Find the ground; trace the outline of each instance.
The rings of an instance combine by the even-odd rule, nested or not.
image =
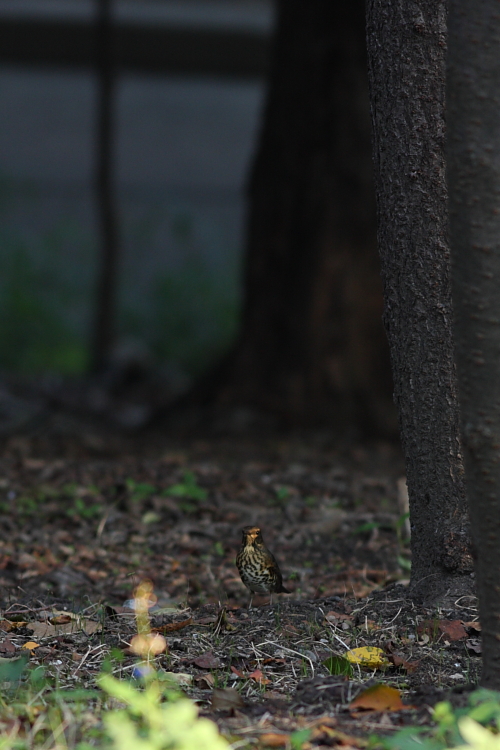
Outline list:
[[[458,704],[478,681],[480,647],[475,602],[457,602],[454,611],[431,612],[416,608],[406,594],[411,556],[405,534],[403,464],[397,445],[337,446],[324,433],[297,438],[173,440],[161,435],[127,440],[86,428],[32,433],[4,438],[1,455],[0,496],[3,520],[0,530],[0,656],[10,657],[27,642],[36,643],[29,660],[57,674],[61,686],[92,686],[107,654],[117,658],[115,671],[129,675],[138,661],[129,646],[137,627],[132,594],[140,581],[151,580],[154,597],[150,625],[166,637],[167,651],[156,658],[158,667],[178,674],[184,690],[239,748],[254,744],[289,747],[292,733],[307,728],[303,747],[362,746],[370,734],[390,734],[403,725],[429,723],[429,707],[448,696]],[[256,598],[248,611],[248,595],[234,565],[243,525],[260,525],[265,541],[278,560],[289,595]],[[367,687],[379,683],[398,688],[406,706],[397,710],[357,710],[349,703]],[[345,667],[344,653],[364,645],[382,649],[371,668]]]

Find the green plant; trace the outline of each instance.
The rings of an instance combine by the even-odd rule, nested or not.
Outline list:
[[[282,486],[284,487],[278,487],[276,490],[276,496],[279,501],[286,501],[290,496],[290,489],[287,487]]]
[[[343,656],[332,655],[322,662],[331,675],[344,675],[349,677],[353,677],[354,673],[351,663]]]
[[[465,717],[459,720],[458,724],[461,736],[466,740],[467,744],[456,748],[455,750],[469,750],[470,747],[473,750],[500,750],[500,736],[494,734],[469,717]]]
[[[402,555],[398,555],[397,560],[397,561],[399,565],[403,570],[408,572],[411,571],[411,560],[410,560]]]
[[[151,290],[151,318],[154,324],[151,328],[153,335],[150,342],[159,359],[176,362],[185,372],[192,376],[198,375],[228,347],[236,332],[238,320],[238,300],[237,269],[229,260],[223,270],[211,268],[201,255],[190,252],[182,266],[174,272],[166,273],[156,281]],[[143,325],[143,330],[149,329]]]
[[[230,746],[219,734],[216,725],[207,719],[200,718],[193,702],[181,696],[177,685],[169,675],[157,673],[152,664],[152,657],[166,649],[166,642],[162,636],[151,631],[149,607],[155,599],[152,583],[146,579],[138,585],[134,592],[137,632],[131,642],[131,648],[140,658],[137,671],[142,687],[138,688],[126,681],[117,679],[109,673],[101,674],[98,681],[100,688],[110,696],[120,701],[126,707],[106,712],[103,717],[105,730],[111,740],[111,748],[118,750],[197,750],[201,748],[208,750],[224,750]]]
[[[185,498],[198,501],[205,501],[209,493],[204,488],[200,487],[197,483],[196,477],[194,473],[190,471],[185,471],[184,473],[182,482],[173,485],[165,490],[163,494],[169,496],[181,498]]]
[[[15,505],[17,512],[21,515],[29,516],[34,514],[38,512],[41,502],[36,498],[26,495],[21,495],[15,499]]]
[[[133,502],[139,503],[149,498],[157,492],[157,488],[149,483],[142,483],[136,482],[132,479],[128,478],[125,483]]]
[[[67,509],[66,514],[70,517],[79,517],[83,519],[90,519],[102,514],[102,507],[96,503],[89,504],[82,497],[75,497],[74,499],[72,508]]]
[[[379,522],[373,521],[364,523],[353,529],[352,533],[357,535],[358,534],[364,534],[368,532],[371,532],[377,529],[380,529],[381,525]]]
[[[290,735],[290,739],[291,747],[295,750],[302,750],[303,744],[308,741],[311,735],[311,729],[303,729],[294,732]]]
[[[0,316],[4,324],[0,332],[0,365],[7,369],[28,374],[50,370],[68,374],[81,373],[86,366],[87,356],[84,329],[78,331],[78,324],[73,323],[74,309],[84,305],[85,291],[81,273],[76,280],[66,262],[68,245],[71,244],[73,254],[76,245],[81,244],[81,237],[77,238],[74,227],[67,223],[60,223],[57,227],[43,235],[34,242],[5,229],[0,230],[0,258],[3,270],[0,286]]]
[[[217,556],[223,557],[225,553],[223,544],[219,541],[216,541],[213,546],[214,551]]]
[[[103,718],[105,729],[111,740],[111,747],[117,750],[200,750],[226,750],[229,746],[226,740],[219,735],[216,725],[207,719],[199,718],[197,710],[193,702],[180,696],[171,690],[163,691],[160,683],[154,676],[143,690],[139,690],[127,682],[116,679],[109,674],[100,676],[99,685],[109,695],[125,704],[125,708],[106,712]]]
[[[432,717],[436,723],[433,728],[419,727],[408,727],[398,732],[393,737],[381,739],[381,744],[388,750],[443,750],[448,747],[457,750],[500,750],[500,743],[498,733],[500,729],[500,693],[483,689],[479,689],[470,694],[467,707],[454,710],[449,701],[436,704]],[[468,743],[464,746],[463,739]]]
[[[306,506],[311,507],[311,508],[316,506],[319,502],[319,498],[312,496],[307,496],[303,501]]]

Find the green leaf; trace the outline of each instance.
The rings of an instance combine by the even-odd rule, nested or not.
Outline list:
[[[311,735],[311,730],[307,729],[304,729],[293,732],[290,736],[290,740],[293,750],[301,750],[304,743],[308,741]]]
[[[140,502],[154,495],[157,491],[156,487],[148,483],[136,483],[133,479],[126,479],[126,485],[130,493],[134,502]]]
[[[0,658],[0,682],[15,682],[20,680],[23,671],[28,663],[29,655],[27,654],[14,659],[10,659]]]
[[[172,486],[164,491],[164,495],[171,496],[201,501],[205,501],[208,495],[207,490],[198,486],[196,478],[193,472],[187,471],[184,474],[183,481]]]

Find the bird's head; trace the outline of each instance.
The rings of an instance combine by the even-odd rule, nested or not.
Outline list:
[[[245,546],[258,546],[263,545],[263,541],[260,527],[250,526],[245,526],[242,531],[242,541]]]

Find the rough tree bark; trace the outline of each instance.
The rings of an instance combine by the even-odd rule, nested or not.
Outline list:
[[[248,234],[245,264],[241,334],[228,362],[215,378],[218,403],[247,403],[284,416],[290,425],[321,421],[326,425],[355,424],[376,433],[396,430],[387,342],[382,327],[382,292],[376,244],[375,203],[372,176],[364,23],[364,0],[332,4],[330,0],[279,0],[277,25],[263,125],[250,180]]]
[[[390,347],[395,393],[406,465],[410,505],[412,537],[411,592],[416,599],[428,602],[449,600],[472,593],[473,587],[467,508],[459,434],[459,412],[454,358],[444,141],[446,25],[446,0],[368,0],[367,30],[378,218],[378,237],[385,296],[384,320]]]
[[[451,0],[449,24],[448,99],[448,174],[456,340],[456,352],[462,416],[462,432],[482,629],[483,666],[482,685],[500,691],[500,326],[500,17],[497,0]]]

